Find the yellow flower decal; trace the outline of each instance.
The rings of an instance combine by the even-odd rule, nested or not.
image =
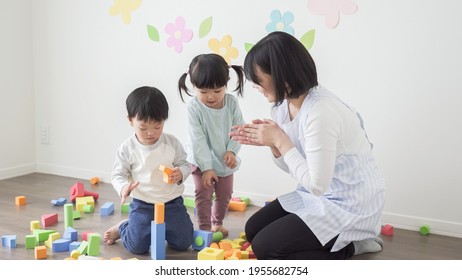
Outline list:
[[[131,12],[135,10],[141,6],[141,0],[114,0],[114,5],[110,8],[109,12],[111,16],[116,16],[120,14],[122,18],[123,22],[127,24],[131,22]]]
[[[237,48],[231,46],[232,42],[232,37],[229,35],[225,35],[221,41],[215,38],[210,39],[208,43],[209,48],[215,53],[222,56],[226,61],[229,64],[231,64],[231,59],[233,59],[237,58],[238,54],[238,52]]]

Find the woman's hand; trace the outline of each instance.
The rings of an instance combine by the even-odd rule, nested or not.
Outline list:
[[[121,192],[121,204],[123,204],[128,196],[130,195],[131,191],[132,191],[139,185],[139,181],[135,183],[131,182],[130,183],[129,185],[124,186]]]

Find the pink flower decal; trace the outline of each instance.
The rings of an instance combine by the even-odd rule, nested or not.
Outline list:
[[[165,32],[170,35],[167,41],[167,47],[174,47],[176,53],[181,53],[183,49],[183,44],[190,41],[192,38],[193,34],[192,30],[185,28],[185,21],[183,17],[177,17],[174,23],[168,23],[165,28]]]
[[[325,15],[325,22],[328,27],[333,29],[338,25],[340,18],[340,13],[349,15],[354,14],[357,10],[357,5],[351,0],[308,0],[308,9],[314,14],[321,15]]]

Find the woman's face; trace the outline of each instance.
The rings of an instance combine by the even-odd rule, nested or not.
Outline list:
[[[268,102],[272,103],[277,101],[276,100],[276,96],[273,83],[273,79],[271,75],[265,73],[258,67],[256,67],[256,69],[255,73],[259,82],[259,84],[253,84],[254,89],[255,88],[267,98]]]

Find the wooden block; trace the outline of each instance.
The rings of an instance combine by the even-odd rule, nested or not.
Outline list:
[[[164,223],[165,209],[165,204],[163,203],[155,203],[154,208],[155,206],[154,217],[154,222],[157,224],[162,224]]]
[[[198,253],[198,260],[224,260],[224,251],[225,250],[207,247],[206,247]]]
[[[35,248],[35,259],[46,259],[47,257],[47,248],[44,246],[38,246],[36,247]]]
[[[173,182],[173,181],[169,179],[169,175],[171,175],[172,174],[174,170],[172,168],[162,165],[160,165],[159,168],[159,170],[161,170],[163,174],[163,180],[165,183],[172,184]]]
[[[16,196],[15,199],[15,204],[18,206],[22,206],[26,204],[26,197],[24,196]]]

